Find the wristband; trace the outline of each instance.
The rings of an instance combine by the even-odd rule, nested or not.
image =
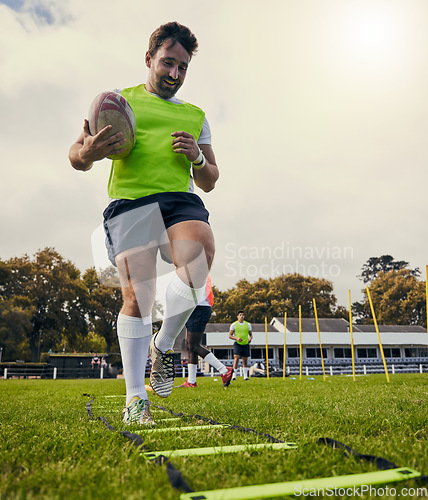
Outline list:
[[[195,169],[201,169],[205,166],[206,162],[205,156],[203,154],[200,148],[199,150],[199,154],[195,161],[192,162],[194,170]]]

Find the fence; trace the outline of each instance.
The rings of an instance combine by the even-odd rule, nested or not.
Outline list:
[[[4,379],[16,379],[20,378],[29,379],[55,379],[59,378],[63,379],[94,378],[117,378],[117,369],[112,367],[106,369],[97,367],[93,369],[84,367],[72,368],[60,368],[45,364],[11,363],[10,364],[2,363],[0,366],[0,377]]]
[[[108,378],[117,378],[117,368],[113,367],[104,368],[96,367],[58,367],[47,364],[11,363],[0,363],[0,378],[5,379],[15,379],[19,378],[30,379],[55,379],[59,378],[64,379],[78,379],[99,378],[103,379]],[[183,377],[187,376],[187,368],[177,363],[175,366],[175,377]],[[146,365],[146,378],[150,377],[151,365]],[[197,375],[202,375],[199,369]]]
[[[428,373],[428,358],[413,358],[409,360],[405,360],[401,358],[389,358],[386,362],[389,373]],[[355,374],[364,375],[378,373],[384,373],[384,366],[381,358],[367,358],[369,359],[359,360],[355,363]],[[348,375],[353,373],[351,361],[328,360],[324,361],[325,371],[327,375]],[[302,373],[306,375],[323,375],[321,359],[303,360],[302,367]],[[291,360],[286,360],[287,373],[291,375],[298,375],[300,370],[298,358]]]
[[[48,364],[10,363],[0,363],[0,379],[14,379],[18,378],[31,379],[64,379],[117,378],[117,369],[113,367],[104,368],[92,367],[65,368],[55,367]],[[428,358],[413,358],[407,361],[400,358],[387,360],[388,373],[428,373]],[[355,373],[359,375],[365,375],[384,372],[383,362],[379,357],[356,362],[355,367]],[[352,375],[352,365],[350,361],[324,361],[325,370],[327,375]],[[321,359],[302,361],[302,374],[308,376],[323,375]],[[286,374],[291,375],[298,375],[300,371],[299,358],[286,361]],[[175,377],[186,377],[188,373],[187,367],[175,363]],[[270,365],[270,376],[282,376],[282,364]],[[146,366],[146,378],[150,375],[151,366]],[[197,375],[201,376],[205,374],[198,369]],[[214,375],[213,368],[210,373],[205,375]],[[265,376],[259,374],[256,376]]]

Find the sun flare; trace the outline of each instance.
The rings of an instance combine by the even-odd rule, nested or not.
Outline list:
[[[350,57],[361,60],[371,61],[376,60],[382,60],[386,61],[391,60],[402,51],[405,42],[406,28],[406,24],[405,17],[400,10],[392,8],[392,4],[384,3],[376,5],[367,5],[363,7],[351,9],[347,11],[342,20],[341,27],[341,37],[344,49]]]

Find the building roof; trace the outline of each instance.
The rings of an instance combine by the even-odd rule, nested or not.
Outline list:
[[[205,332],[208,333],[214,332],[219,333],[228,333],[229,331],[230,325],[228,322],[227,324],[223,323],[209,323],[206,325]]]
[[[330,333],[350,332],[349,321],[343,318],[319,318],[318,322],[320,332]],[[417,325],[378,325],[379,333],[428,333],[424,327]],[[302,332],[317,332],[316,322],[314,318],[301,318]],[[353,332],[372,333],[376,332],[375,325],[368,325],[352,324]],[[287,332],[299,332],[299,318],[287,318]],[[270,323],[279,331],[284,331],[284,318],[275,317]]]
[[[206,325],[205,334],[206,332],[206,342],[209,347],[232,347],[235,341],[229,338],[230,323],[211,323]],[[264,323],[251,323],[253,335],[252,345],[265,345],[266,341],[266,328]],[[269,344],[276,345],[283,343],[283,333],[280,333],[273,325],[269,324],[267,325],[268,339]]]
[[[349,332],[349,322],[342,318],[329,318],[325,319],[321,318],[318,321],[320,331],[327,332]],[[317,332],[316,322],[314,318],[302,318],[301,320],[302,332]],[[287,318],[287,332],[299,332],[299,318]],[[271,323],[275,325],[277,330],[283,330],[284,324],[284,318],[274,318]]]
[[[208,323],[205,328],[206,333],[227,333],[228,335],[230,329],[231,323]],[[265,323],[251,323],[253,333],[254,332],[265,332]],[[277,332],[278,330],[272,325],[268,323],[267,328],[267,332]]]
[[[417,325],[378,325],[379,332],[399,333],[427,333],[425,328],[421,326]],[[375,325],[353,325],[353,329],[358,331],[367,333],[376,332]]]

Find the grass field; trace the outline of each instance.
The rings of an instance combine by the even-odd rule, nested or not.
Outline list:
[[[342,452],[318,443],[318,438],[327,437],[343,442],[361,453],[381,456],[402,467],[409,467],[428,475],[428,374],[401,374],[392,376],[389,385],[383,375],[360,376],[355,383],[351,377],[340,376],[298,380],[277,378],[265,379],[255,378],[246,383],[240,378],[224,391],[219,378],[198,378],[198,389],[176,389],[167,400],[150,395],[152,403],[188,415],[198,414],[222,423],[243,426],[299,446],[294,450],[266,450],[200,457],[172,457],[171,461],[195,491],[377,471],[374,465],[354,457],[343,457]],[[165,468],[144,459],[135,445],[118,432],[112,432],[96,417],[103,416],[118,430],[140,431],[137,426],[125,427],[121,422],[121,409],[124,403],[124,380],[0,380],[0,499],[147,499],[160,500],[179,499],[180,493],[169,484]],[[265,437],[233,429],[216,429],[185,432],[141,433],[148,450],[169,450],[199,447],[268,442]],[[198,419],[181,417],[178,421],[160,421],[173,415],[155,410],[154,415],[159,422],[157,428],[196,425]],[[398,496],[402,488],[418,487],[414,481],[393,484]],[[93,395],[92,410],[95,421],[89,418],[85,405],[91,400],[84,393]],[[407,498],[423,498],[416,494]],[[388,495],[375,498],[392,498]]]

